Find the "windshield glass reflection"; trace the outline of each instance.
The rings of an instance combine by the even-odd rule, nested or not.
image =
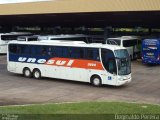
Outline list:
[[[117,61],[118,69],[118,74],[121,75],[127,75],[131,73],[131,64],[129,55],[126,49],[122,49],[118,50],[113,51],[115,52],[115,56]]]
[[[115,58],[113,51],[106,49],[101,49],[101,53],[102,61],[104,67],[109,73],[113,74],[117,74],[117,70]]]

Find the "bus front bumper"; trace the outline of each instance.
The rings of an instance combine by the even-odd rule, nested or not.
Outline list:
[[[119,86],[130,83],[132,79],[133,78],[130,77],[126,78],[121,78],[121,80],[118,79],[117,84],[117,86]]]

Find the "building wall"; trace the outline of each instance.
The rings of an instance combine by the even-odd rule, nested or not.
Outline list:
[[[66,13],[93,12],[100,12],[127,11],[160,11],[160,0],[50,0],[52,1],[42,2],[25,3],[11,4],[1,4],[0,7],[0,15],[8,15],[27,14],[33,14],[52,13]]]

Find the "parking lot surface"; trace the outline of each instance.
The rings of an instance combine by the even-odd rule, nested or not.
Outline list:
[[[88,83],[75,82],[71,81],[64,80],[60,80],[48,78],[43,78],[39,80],[37,80],[33,78],[26,78],[21,75],[14,74],[7,71],[7,67],[6,56],[1,54],[0,59],[0,105],[21,104],[26,104],[45,103],[49,103],[70,102],[93,101],[121,101],[136,102],[147,103],[160,104],[160,67],[159,65],[155,66],[151,65],[153,66],[144,65],[139,61],[133,61],[132,64],[132,82],[126,85],[120,87],[106,86],[107,85],[100,87],[94,87]]]

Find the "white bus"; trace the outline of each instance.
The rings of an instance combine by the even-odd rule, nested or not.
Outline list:
[[[129,54],[131,59],[137,59],[140,55],[140,49],[137,48],[140,46],[141,41],[139,37],[133,36],[121,36],[123,37],[108,38],[107,37],[106,44],[108,44],[117,45],[123,47],[125,47],[127,50]]]
[[[8,46],[7,63],[7,67],[9,72],[17,73],[18,74],[22,74],[26,77],[33,77],[37,79],[44,77],[56,78],[60,79],[80,81],[92,83],[93,85],[98,86],[105,84],[109,85],[118,86],[131,82],[131,65],[129,55],[126,49],[122,47],[112,45],[96,44],[98,43],[91,44],[87,44],[83,42],[70,41],[34,41],[28,42],[24,41],[11,41]]]
[[[104,43],[104,36],[100,35],[91,35],[77,34],[63,34],[61,35],[39,35],[38,38],[39,41],[46,40],[53,40],[51,41],[56,40],[62,40],[65,41],[63,40],[70,41],[84,41],[86,43]]]
[[[38,36],[36,35],[32,35],[34,36],[18,36],[17,39],[19,41],[38,41]]]
[[[92,43],[92,37],[88,35],[78,34],[64,34],[60,35],[44,35],[38,36],[38,40],[40,41],[45,40],[51,40],[52,41],[57,40],[61,40],[66,41],[64,40],[68,41],[72,41],[70,40],[75,41],[84,41],[86,43]]]
[[[0,54],[6,54],[7,52],[7,46],[8,42],[13,40],[17,40],[18,35],[19,36],[26,35],[28,35],[32,33],[24,32],[12,32],[10,33],[0,33]]]

